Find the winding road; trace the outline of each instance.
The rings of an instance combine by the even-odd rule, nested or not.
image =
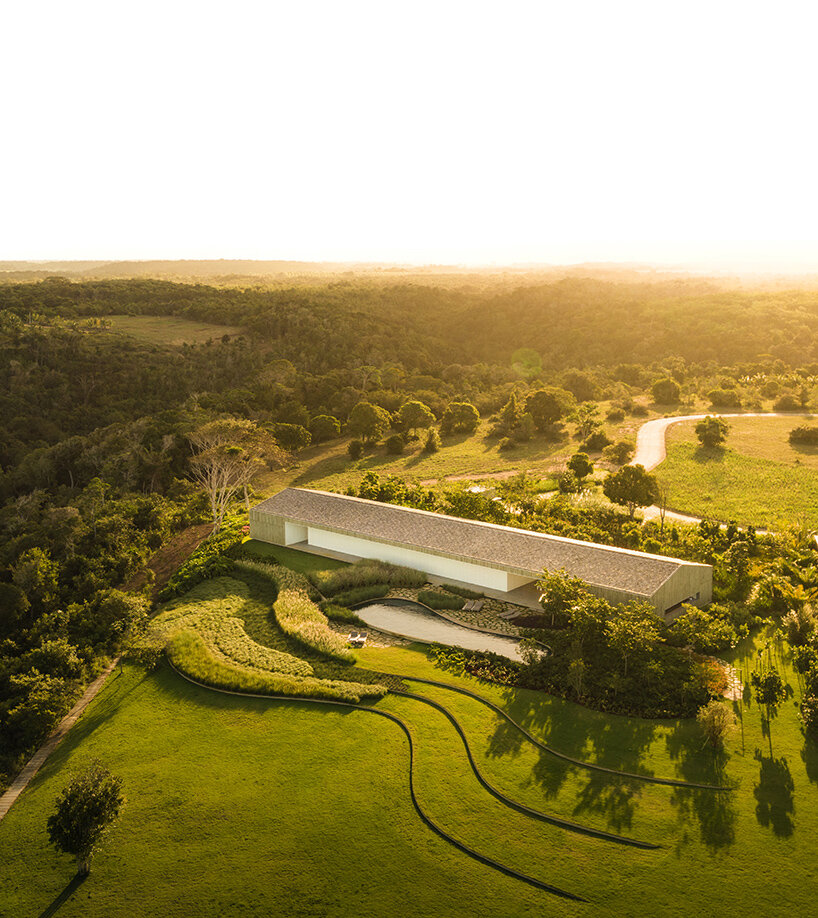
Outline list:
[[[666,459],[666,431],[671,425],[687,421],[698,421],[710,416],[730,418],[752,417],[815,418],[814,412],[793,412],[733,413],[727,414],[712,412],[708,414],[662,417],[647,422],[638,430],[635,454],[629,465],[641,464],[647,471],[652,471]],[[702,518],[667,510],[665,515],[668,519],[697,524]],[[643,509],[643,520],[659,518],[660,509],[657,505]]]

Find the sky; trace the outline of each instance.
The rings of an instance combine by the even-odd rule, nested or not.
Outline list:
[[[0,259],[118,259],[227,258],[465,264],[627,262],[769,269],[818,269],[818,56],[814,51],[818,9],[813,2],[574,0],[436,2],[273,0],[104,2],[23,0],[1,4]]]

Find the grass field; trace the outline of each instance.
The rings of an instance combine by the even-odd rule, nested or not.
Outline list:
[[[769,528],[779,528],[802,519],[810,527],[818,527],[818,450],[792,447],[788,441],[789,430],[806,422],[799,418],[732,418],[725,450],[706,450],[700,447],[695,436],[695,422],[684,422],[670,427],[667,436],[667,458],[656,470],[657,476],[670,487],[670,507],[686,513]]]
[[[145,316],[109,315],[102,317],[110,322],[112,331],[129,336],[144,344],[178,346],[184,344],[202,344],[211,339],[215,341],[226,335],[233,336],[240,334],[242,330],[238,327],[218,325],[190,320],[173,316]]]
[[[733,794],[677,789],[626,782],[564,764],[530,746],[509,726],[471,699],[411,682],[410,687],[447,705],[461,721],[488,780],[521,802],[587,824],[658,843],[660,851],[638,851],[565,832],[510,811],[484,793],[466,766],[462,745],[444,716],[411,699],[389,696],[378,704],[408,721],[417,745],[416,790],[429,814],[457,838],[494,858],[590,899],[591,906],[560,901],[472,861],[430,832],[418,819],[408,798],[406,742],[396,725],[366,713],[218,695],[189,685],[164,666],[150,676],[131,668],[112,679],[0,826],[0,914],[5,918],[58,913],[61,917],[254,915],[409,916],[640,915],[812,915],[818,884],[813,845],[818,826],[818,747],[801,736],[792,699],[772,724],[772,755],[755,705],[737,705],[744,723],[729,744],[723,774],[738,786]],[[507,690],[440,672],[417,650],[368,648],[361,653],[361,665],[466,685],[505,707],[533,733],[566,752],[616,767],[701,781],[722,773],[688,722],[654,722],[602,715],[541,694]],[[96,756],[124,778],[127,806],[86,882],[72,885],[73,862],[48,847],[44,823],[57,793],[74,770]],[[756,648],[747,646],[741,659],[753,662]],[[792,669],[783,672],[799,696]]]
[[[498,475],[507,477],[523,470],[545,479],[562,470],[567,459],[580,449],[578,439],[568,435],[556,442],[538,436],[526,443],[517,444],[510,450],[498,450],[499,438],[486,436],[492,425],[484,420],[475,434],[444,437],[442,448],[435,454],[422,453],[422,443],[410,443],[404,454],[397,456],[387,454],[382,444],[356,462],[347,455],[348,438],[344,438],[310,447],[300,452],[294,465],[266,476],[256,487],[266,495],[288,485],[313,488],[340,489],[359,483],[364,473],[371,470],[381,475],[394,475],[423,482],[440,480],[445,478]],[[628,417],[623,423],[604,425],[611,439],[629,438],[635,440],[638,428],[645,419]]]

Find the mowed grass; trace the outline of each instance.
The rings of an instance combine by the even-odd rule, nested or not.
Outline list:
[[[655,470],[659,479],[668,485],[670,494],[669,505],[675,510],[700,516],[775,529],[802,520],[809,526],[818,526],[818,451],[791,448],[787,438],[790,430],[806,421],[799,418],[729,418],[731,427],[725,448],[713,450],[701,448],[695,435],[695,422],[683,422],[670,428],[667,435],[667,459]]]
[[[403,916],[646,915],[812,915],[818,887],[813,845],[818,826],[818,748],[801,735],[795,710],[800,688],[787,659],[777,660],[795,693],[772,723],[772,754],[756,705],[735,704],[744,721],[720,763],[704,750],[692,723],[647,721],[607,716],[534,692],[514,691],[443,673],[416,649],[366,648],[361,665],[468,686],[507,708],[536,735],[570,753],[618,767],[698,780],[721,773],[737,787],[733,793],[682,790],[621,781],[567,765],[528,745],[517,732],[476,702],[448,691],[407,683],[451,708],[461,720],[481,768],[498,788],[533,807],[663,845],[659,851],[638,851],[563,831],[510,811],[485,793],[468,770],[461,742],[443,715],[412,699],[390,696],[377,704],[408,721],[417,745],[416,792],[431,816],[456,837],[488,855],[590,899],[590,905],[571,904],[521,884],[467,858],[432,833],[416,816],[408,796],[406,742],[396,725],[367,712],[221,696],[186,683],[164,666],[148,677],[133,668],[112,679],[0,826],[0,916],[41,915],[59,898],[75,873],[72,861],[48,847],[44,823],[60,788],[80,765],[96,756],[123,777],[128,802],[87,880],[60,905],[59,916],[210,916],[255,915]],[[757,657],[752,642],[735,656],[745,675]]]
[[[185,344],[201,344],[211,340],[216,341],[225,335],[234,336],[241,334],[242,330],[238,327],[218,325],[196,321],[174,316],[149,316],[109,315],[102,317],[110,322],[112,331],[131,337],[144,344],[174,346]]]

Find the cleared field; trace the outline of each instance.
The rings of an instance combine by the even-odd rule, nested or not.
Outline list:
[[[102,318],[110,322],[112,331],[131,337],[145,344],[177,346],[184,344],[202,344],[211,339],[215,341],[227,335],[232,337],[242,333],[239,327],[210,324],[172,316],[145,316],[109,315]]]
[[[772,755],[755,706],[736,705],[744,720],[721,763],[702,750],[693,724],[608,717],[534,692],[504,690],[439,671],[416,649],[364,649],[361,664],[467,686],[504,707],[538,737],[563,751],[611,766],[702,781],[723,774],[738,785],[733,793],[685,790],[628,782],[566,765],[529,745],[518,732],[470,698],[409,682],[410,688],[446,705],[459,717],[486,778],[516,800],[569,819],[663,845],[658,851],[639,851],[556,829],[509,810],[487,795],[468,770],[461,742],[443,715],[412,699],[389,696],[378,704],[408,721],[416,744],[416,789],[423,806],[448,832],[482,853],[590,899],[591,907],[564,902],[479,865],[441,840],[420,822],[408,797],[406,740],[395,725],[367,713],[217,695],[184,682],[166,667],[149,676],[132,669],[111,681],[0,826],[0,915],[9,916],[52,914],[56,903],[61,917],[257,915],[404,916],[665,915],[721,916],[738,910],[765,915],[811,915],[818,886],[812,855],[817,824],[818,747],[802,738],[791,700],[772,723]],[[59,790],[73,771],[95,756],[124,778],[127,806],[86,882],[72,885],[73,862],[48,847],[44,823]],[[787,663],[783,672],[799,698],[798,683]],[[744,668],[757,657],[754,645],[744,650]]]
[[[670,507],[686,513],[764,527],[778,528],[801,520],[810,526],[818,526],[818,450],[792,447],[787,440],[789,431],[806,422],[800,418],[730,418],[730,429],[725,450],[708,450],[700,447],[695,436],[695,422],[680,423],[669,428],[667,436],[667,458],[656,470],[657,477],[670,488]]]
[[[396,456],[386,454],[383,445],[379,446],[359,460],[353,462],[347,454],[348,439],[344,438],[305,449],[298,454],[296,464],[287,469],[272,473],[261,482],[258,489],[268,494],[288,485],[317,488],[342,489],[351,484],[359,483],[363,474],[371,470],[381,475],[397,475],[403,478],[421,481],[439,480],[453,476],[465,477],[487,475],[509,476],[524,470],[545,478],[563,469],[567,459],[580,449],[578,439],[567,435],[559,441],[551,441],[539,436],[526,443],[517,444],[510,450],[500,450],[498,437],[486,438],[492,423],[484,420],[473,435],[460,434],[443,438],[443,445],[437,453],[427,454],[422,452],[422,443],[409,444],[404,454]],[[608,435],[614,440],[626,437],[634,440],[642,419],[631,418],[620,424],[606,424]]]

